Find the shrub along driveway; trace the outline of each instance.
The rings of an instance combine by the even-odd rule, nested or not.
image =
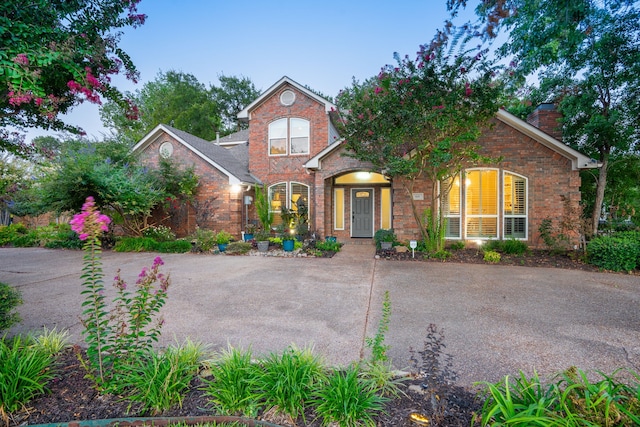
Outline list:
[[[480,380],[496,381],[519,370],[549,375],[573,365],[586,370],[599,370],[609,373],[620,367],[640,367],[640,278],[636,276],[557,269],[427,262],[374,260],[372,246],[348,246],[334,258],[282,258],[217,256],[186,254],[165,254],[163,272],[170,272],[172,281],[164,311],[166,320],[160,345],[189,338],[211,344],[212,349],[224,348],[228,344],[252,348],[255,355],[280,350],[293,343],[301,347],[310,344],[331,364],[346,364],[367,353],[363,338],[375,335],[385,291],[390,291],[392,315],[386,341],[391,347],[389,354],[397,368],[409,367],[410,348],[422,349],[428,325],[432,323],[444,330],[446,351],[452,355],[454,367],[464,385]],[[80,280],[82,253],[78,251],[0,248],[0,281],[19,288],[25,303],[19,309],[24,321],[9,332],[16,334],[44,327],[69,329],[75,342],[82,343]],[[103,256],[105,281],[108,286],[119,267],[128,286],[133,286],[142,267],[150,265],[157,254],[105,252]]]

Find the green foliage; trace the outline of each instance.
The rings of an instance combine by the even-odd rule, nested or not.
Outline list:
[[[390,363],[381,361],[375,362],[368,361],[361,365],[360,377],[367,382],[370,387],[378,394],[382,396],[388,396],[399,397],[401,392],[399,386],[407,377],[398,376]]]
[[[200,228],[196,228],[191,240],[195,242],[195,250],[199,252],[208,252],[212,250],[217,244],[216,239],[216,234],[211,230]]]
[[[495,384],[485,382],[478,384],[483,386],[485,400],[479,421],[482,426],[530,425],[545,426],[622,426],[637,425],[640,420],[638,416],[640,408],[638,374],[632,373],[636,381],[633,385],[619,380],[614,377],[600,373],[601,380],[593,382],[586,373],[575,368],[571,368],[558,376],[558,382],[547,385],[543,384],[535,372],[532,378],[528,378],[521,372],[514,382],[510,382],[508,375],[504,380]]]
[[[640,232],[622,232],[609,236],[601,236],[591,240],[587,246],[587,254],[589,263],[606,270],[619,271],[631,271],[640,267]]]
[[[370,363],[374,363],[386,362],[388,359],[387,352],[390,347],[389,345],[384,344],[385,338],[385,334],[388,332],[391,314],[391,304],[389,291],[387,290],[384,295],[382,306],[382,314],[378,324],[376,335],[372,338],[368,337],[364,340],[366,345],[371,351]]]
[[[34,343],[34,345],[45,349],[49,354],[56,355],[68,346],[69,338],[69,331],[58,331],[56,327],[51,330],[45,327],[44,327],[43,331],[36,335],[30,334],[28,339]]]
[[[464,241],[455,241],[451,243],[450,242],[449,248],[454,251],[456,251],[464,249],[465,247],[466,246]]]
[[[21,319],[15,308],[23,303],[20,291],[4,283],[0,282],[0,332],[8,329],[13,325],[19,323]]]
[[[313,354],[310,349],[301,349],[291,346],[280,355],[272,353],[262,362],[262,373],[257,379],[257,386],[260,396],[259,400],[268,408],[275,408],[276,412],[284,413],[295,419],[299,416],[304,417],[304,409],[310,403],[313,391],[321,383],[325,381],[326,377],[325,370],[319,358]]]
[[[0,100],[0,148],[24,155],[30,153],[20,143],[23,138],[13,137],[6,129],[10,127],[21,129],[30,127],[79,133],[79,129],[72,125],[65,123],[61,115],[70,112],[73,107],[86,100],[93,103],[100,103],[103,97],[123,106],[130,119],[137,114],[134,108],[111,82],[110,76],[121,74],[132,80],[136,80],[137,72],[130,58],[118,44],[120,31],[128,27],[136,27],[143,24],[146,16],[137,12],[137,2],[123,2],[119,0],[109,0],[98,2],[52,2],[45,0],[36,0],[20,4],[6,2],[0,3],[0,19],[2,54],[0,58],[0,93],[4,94]]]
[[[427,179],[433,183],[431,204],[434,222],[438,205],[438,183],[456,174],[466,165],[488,160],[480,155],[476,141],[501,105],[502,85],[496,75],[497,67],[485,59],[483,51],[463,51],[454,56],[448,55],[445,46],[421,46],[415,60],[395,54],[396,64],[384,66],[379,75],[362,83],[354,82],[352,87],[343,90],[337,100],[339,112],[349,112],[340,118],[338,128],[345,141],[345,151],[359,160],[371,163],[376,170],[383,170],[388,177],[397,178],[408,194],[412,194],[415,181]],[[412,214],[426,241],[425,229],[422,218],[415,203],[411,197]]]
[[[127,397],[130,401],[140,403],[142,412],[157,415],[177,405],[181,407],[182,400],[192,380],[197,372],[202,351],[201,345],[189,341],[179,346],[171,346],[162,354],[149,349],[146,355],[138,357],[129,364],[121,366],[117,386]]]
[[[329,252],[339,252],[342,246],[342,244],[336,241],[328,241],[324,240],[326,241],[316,241],[315,245],[315,249],[322,251]]]
[[[255,205],[256,213],[261,224],[263,232],[270,232],[272,223],[274,219],[273,214],[270,209],[270,205],[267,186],[263,185],[262,187],[258,186],[255,187]]]
[[[485,243],[482,247],[483,251],[491,250],[497,252],[512,255],[523,255],[529,252],[529,248],[525,242],[520,240],[512,239],[506,240],[491,240]]]
[[[375,426],[374,415],[383,410],[386,399],[376,394],[375,389],[371,387],[366,380],[361,379],[359,365],[353,363],[343,371],[337,370],[330,374],[325,385],[314,392],[314,405],[317,413],[322,419],[322,426],[328,426],[334,423],[342,427],[369,426]]]
[[[192,200],[197,190],[199,183],[199,178],[193,166],[186,168],[181,167],[179,163],[169,159],[161,159],[157,170],[152,171],[155,181],[163,190],[163,197],[173,199],[181,198],[188,200]]]
[[[158,244],[154,239],[147,237],[124,237],[119,239],[113,249],[114,251],[119,252],[148,252],[155,251]]]
[[[220,111],[223,127],[223,134],[248,128],[248,124],[238,121],[237,114],[252,102],[260,96],[260,92],[248,77],[226,76],[222,74],[217,77],[220,83],[220,87],[212,87],[211,91]]]
[[[556,252],[560,252],[566,249],[568,239],[565,234],[560,231],[553,225],[553,221],[549,218],[543,219],[539,228],[539,232],[542,239],[545,244],[551,251]]]
[[[446,219],[442,218],[430,208],[424,211],[423,216],[423,222],[425,226],[426,233],[425,244],[427,253],[435,253],[443,249],[444,245],[446,226]]]
[[[248,242],[237,241],[229,243],[226,249],[226,254],[231,255],[236,255],[236,254],[240,255],[248,253],[252,248],[252,244]]]
[[[0,340],[0,417],[8,425],[7,413],[14,412],[21,409],[33,398],[45,392],[47,382],[53,378],[55,372],[51,369],[54,361],[52,354],[44,346],[34,345],[18,336],[10,340],[4,338]]]
[[[260,373],[259,368],[252,363],[252,354],[250,350],[244,351],[235,348],[229,347],[219,358],[209,363],[209,370],[213,380],[205,380],[206,388],[206,394],[215,406],[216,411],[224,415],[255,417],[259,409],[258,398],[256,391],[256,380]]]
[[[192,248],[191,244],[188,240],[180,239],[175,241],[161,242],[157,242],[154,250],[161,253],[183,253],[190,252]]]
[[[150,226],[142,231],[142,236],[144,237],[153,239],[158,242],[165,242],[172,241],[176,240],[176,235],[169,227],[162,225],[156,226]]]
[[[378,250],[381,247],[380,242],[391,242],[393,246],[393,244],[397,243],[397,239],[393,229],[378,229],[374,234],[374,241]]]
[[[483,259],[485,262],[492,263],[499,263],[501,259],[501,257],[500,253],[492,250],[484,250],[483,253]]]
[[[232,234],[223,230],[222,230],[215,235],[215,239],[217,244],[226,244],[230,243],[233,238]]]

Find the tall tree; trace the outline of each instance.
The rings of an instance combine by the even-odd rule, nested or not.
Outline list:
[[[141,90],[134,94],[129,94],[135,101],[139,109],[139,120],[135,122],[128,120],[126,113],[119,104],[113,103],[105,105],[101,110],[101,116],[103,123],[131,142],[136,142],[158,124],[167,124],[208,140],[214,139],[218,130],[222,127],[219,107],[204,84],[200,83],[194,75],[171,70],[167,72],[160,72],[156,79],[145,84]]]
[[[24,143],[23,129],[33,127],[81,133],[80,129],[64,122],[60,115],[68,112],[76,105],[85,101],[99,104],[102,98],[118,103],[132,119],[136,115],[133,106],[110,82],[110,76],[122,72],[130,79],[136,81],[137,72],[129,56],[119,47],[120,29],[127,27],[136,27],[144,23],[146,16],[137,12],[138,0],[78,0],[70,1],[54,0],[13,0],[0,2],[0,149],[24,155],[29,154],[30,146]],[[9,131],[10,126],[18,130]]]
[[[410,197],[414,217],[424,240],[437,243],[436,251],[441,245],[441,240],[427,234],[423,218],[411,196],[416,181],[426,177],[432,183],[431,202],[431,224],[438,224],[439,199],[438,184],[457,174],[467,164],[483,160],[479,154],[476,140],[500,107],[502,88],[494,77],[495,67],[483,59],[483,52],[446,56],[444,45],[433,49],[422,46],[416,60],[396,55],[397,65],[386,65],[378,76],[362,83],[355,82],[338,96],[337,103],[343,115],[340,127],[341,134],[345,139],[345,147],[352,156],[370,163],[377,169],[399,180]]]
[[[220,83],[219,87],[214,86],[211,88],[214,98],[217,102],[220,109],[223,125],[222,134],[228,134],[248,127],[248,123],[239,122],[237,118],[237,114],[260,95],[260,92],[249,78],[243,77],[219,75],[218,79]]]
[[[591,213],[591,232],[596,235],[605,197],[611,157],[638,152],[640,148],[640,29],[640,13],[635,0],[482,0],[476,10],[486,23],[484,35],[494,36],[499,29],[507,30],[509,39],[498,51],[503,56],[512,58],[517,67],[517,76],[521,78],[538,75],[541,90],[549,101],[557,102],[563,115],[563,133],[565,142],[598,160],[602,166],[597,177],[594,201]],[[465,0],[448,0],[453,12],[467,4]]]

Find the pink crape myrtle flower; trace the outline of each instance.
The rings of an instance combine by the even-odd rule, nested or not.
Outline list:
[[[88,196],[82,207],[81,213],[74,215],[70,223],[72,230],[78,234],[79,239],[84,241],[90,238],[97,238],[102,232],[106,232],[111,221],[109,217],[100,213],[95,207],[94,197]]]

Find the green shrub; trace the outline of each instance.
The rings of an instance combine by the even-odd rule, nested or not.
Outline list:
[[[252,354],[250,350],[244,351],[230,347],[216,360],[210,362],[209,366],[211,375],[213,379],[204,381],[206,385],[205,391],[218,412],[224,415],[255,417],[259,409],[258,398],[256,391],[256,379],[260,373],[258,368],[252,362]]]
[[[330,425],[334,423],[341,426],[357,426],[361,425],[372,426],[376,425],[374,418],[375,414],[383,410],[386,399],[378,395],[375,388],[370,386],[368,381],[361,379],[358,365],[354,364],[342,371],[334,371],[328,378],[325,385],[315,392],[313,403],[316,411],[323,421],[323,425]]]
[[[590,241],[587,246],[587,252],[589,263],[606,270],[617,271],[632,271],[640,265],[640,239],[636,238],[636,233],[621,233],[611,236],[604,236],[598,237]]]
[[[528,379],[522,372],[511,383],[508,376],[502,381],[495,384],[489,383],[478,383],[484,386],[483,392],[485,399],[479,418],[481,426],[529,425],[542,426],[625,426],[638,425],[640,421],[640,408],[638,374],[632,373],[636,383],[632,385],[619,381],[612,376],[600,374],[602,380],[594,382],[590,381],[586,373],[573,367],[558,376],[558,382],[546,385],[541,382],[537,374]]]
[[[176,240],[176,235],[169,227],[162,225],[157,226],[151,226],[145,229],[142,233],[143,237],[151,238],[158,242],[167,242]]]
[[[4,283],[0,282],[0,332],[8,329],[13,325],[19,323],[21,319],[18,313],[14,311],[17,306],[23,303],[20,292],[16,289]]]
[[[46,391],[46,384],[55,376],[51,367],[54,361],[54,357],[44,346],[32,345],[26,340],[22,340],[19,336],[11,340],[4,339],[0,340],[0,414],[15,412],[23,408],[30,400]]]
[[[163,253],[185,253],[191,251],[191,244],[188,240],[179,239],[181,240],[170,241],[156,242],[155,251]]]
[[[449,247],[450,249],[455,251],[464,249],[465,247],[466,246],[464,241],[459,240],[451,243],[450,243]]]
[[[293,419],[304,416],[304,410],[311,400],[313,390],[326,379],[323,365],[318,357],[314,355],[310,349],[301,350],[294,347],[290,347],[280,355],[272,353],[262,362],[262,371],[257,380],[257,385],[261,402],[268,408],[275,408],[280,412],[287,414]]]
[[[227,247],[225,252],[229,255],[235,255],[239,254],[240,255],[245,254],[252,249],[252,244],[247,242],[237,241],[229,243]]]
[[[514,255],[521,255],[526,254],[529,250],[529,248],[525,242],[519,240],[513,239],[506,240],[491,240],[487,242],[483,246],[483,251],[491,250],[497,252],[505,254]]]
[[[217,244],[229,244],[233,238],[233,236],[231,233],[224,231],[226,230],[222,230],[215,235],[215,240]]]
[[[51,354],[54,355],[58,354],[68,346],[69,338],[69,331],[58,331],[56,327],[50,330],[45,327],[42,332],[37,335],[30,334],[28,337],[35,345],[41,347]]]
[[[326,252],[339,252],[342,246],[342,244],[338,242],[334,241],[328,241],[324,240],[326,241],[317,241],[315,244],[315,248],[318,250]]]
[[[390,242],[395,245],[397,243],[397,239],[393,229],[378,229],[374,235],[374,239],[377,249],[380,249],[381,245],[379,244],[382,242]]]
[[[501,255],[498,252],[490,250],[485,250],[484,253],[483,259],[485,262],[494,263],[499,263],[501,259]]]
[[[82,249],[83,242],[79,239],[78,234],[71,230],[70,224],[61,224],[56,226],[55,227],[55,232],[48,236],[44,240],[44,247],[52,249]]]
[[[130,364],[121,365],[122,371],[118,379],[118,386],[131,401],[141,403],[143,412],[156,415],[171,408],[176,405],[180,406],[191,382],[197,372],[199,364],[199,359],[202,353],[202,346],[188,342],[180,346],[170,346],[163,354],[149,349],[147,357],[136,359]]]
[[[22,236],[26,235],[28,231],[26,226],[20,223],[16,223],[5,226],[0,226],[0,246],[4,246],[11,245],[16,238]]]
[[[195,250],[199,252],[208,252],[212,250],[217,244],[216,239],[216,234],[212,230],[197,228],[192,237],[192,238],[195,243]]]
[[[157,247],[157,243],[154,239],[145,237],[123,237],[117,241],[115,246],[113,250],[117,252],[140,252],[155,251]]]

